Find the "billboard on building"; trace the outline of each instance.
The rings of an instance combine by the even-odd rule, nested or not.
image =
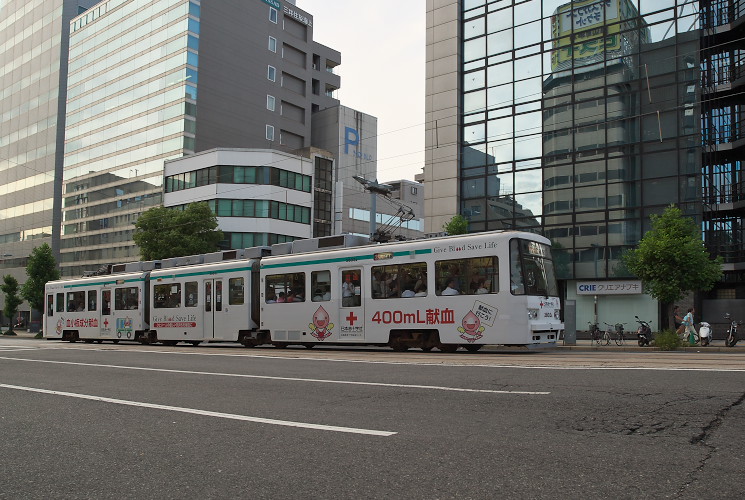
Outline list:
[[[553,45],[552,43],[551,64],[553,73],[574,68],[593,65],[607,60],[620,59],[626,56],[638,45],[640,36],[635,20],[639,19],[636,7],[628,0],[576,0],[557,7],[551,18]],[[646,30],[642,29],[641,37],[646,39]]]

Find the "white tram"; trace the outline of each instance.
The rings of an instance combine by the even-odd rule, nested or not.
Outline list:
[[[548,239],[531,233],[502,231],[374,245],[352,246],[356,238],[345,235],[276,245],[271,250],[264,247],[167,260],[114,266],[131,272],[51,282],[46,287],[45,338],[74,341],[131,340],[149,343],[239,342],[249,347],[269,343],[281,348],[290,345],[388,345],[397,351],[415,347],[451,352],[462,346],[473,352],[486,344],[548,347],[556,344],[563,327]]]
[[[107,340],[139,340],[149,329],[146,302],[148,291],[148,273],[142,271],[49,282],[46,286],[46,310],[43,329],[45,338],[74,341],[81,340],[88,342]]]
[[[394,350],[405,350],[410,347],[455,351],[460,345],[473,352],[486,344],[544,346],[556,345],[563,327],[560,318],[560,305],[548,239],[531,233],[513,232],[490,232],[270,257],[261,260],[261,329],[268,331],[275,345],[298,344],[312,345],[321,343],[390,345]]]

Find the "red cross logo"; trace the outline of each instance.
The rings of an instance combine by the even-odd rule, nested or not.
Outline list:
[[[354,312],[350,312],[350,313],[346,318],[350,325],[354,326],[354,322],[359,318],[356,316],[355,316]]]
[[[104,319],[104,324],[105,328],[108,328],[108,319],[106,319],[108,318]]]

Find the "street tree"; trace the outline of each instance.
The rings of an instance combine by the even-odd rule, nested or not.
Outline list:
[[[628,270],[641,280],[647,293],[662,302],[669,304],[679,300],[692,291],[707,291],[712,289],[714,285],[722,276],[722,257],[712,259],[705,246],[699,229],[692,218],[685,217],[680,209],[671,204],[661,215],[651,215],[652,230],[646,233],[636,249],[626,252],[623,256],[623,262]]]
[[[28,278],[21,288],[21,295],[29,304],[31,308],[41,312],[44,308],[44,289],[47,282],[60,279],[60,273],[51,248],[46,242],[40,246],[33,249],[28,259],[26,270]]]
[[[18,307],[24,301],[18,296],[19,284],[16,278],[8,274],[3,277],[3,283],[0,288],[5,295],[5,304],[3,310],[4,315],[10,320],[9,325],[9,329],[5,333],[5,335],[15,335],[13,328],[13,319],[18,311]]]
[[[447,235],[454,235],[467,234],[468,230],[468,220],[464,216],[460,215],[455,215],[451,220],[443,225],[443,230],[449,234]]]
[[[140,216],[135,224],[136,229],[133,235],[133,239],[140,249],[141,259],[146,260],[154,260],[212,252],[218,250],[218,244],[223,238],[223,232],[216,229],[218,225],[216,217],[206,202],[191,203],[183,210],[162,207],[154,207],[146,211]]]

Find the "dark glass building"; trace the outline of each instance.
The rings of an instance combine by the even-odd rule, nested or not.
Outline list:
[[[711,252],[725,257],[727,276],[710,295],[704,296],[703,313],[718,314],[737,305],[721,299],[745,299],[745,294],[737,290],[745,260],[741,228],[742,221],[740,163],[745,142],[740,146],[738,68],[743,32],[738,1],[702,2],[686,0],[541,0],[518,1],[454,0],[447,2],[428,2],[427,147],[425,206],[428,217],[427,231],[434,231],[458,212],[469,218],[471,231],[519,228],[541,232],[553,241],[558,274],[564,286],[564,298],[576,300],[578,326],[598,315],[603,322],[629,321],[629,314],[658,315],[657,304],[638,289],[619,263],[622,252],[635,246],[650,226],[650,217],[674,203],[700,224]],[[587,293],[592,285],[602,286],[604,293]],[[629,288],[618,294],[616,284]]]

